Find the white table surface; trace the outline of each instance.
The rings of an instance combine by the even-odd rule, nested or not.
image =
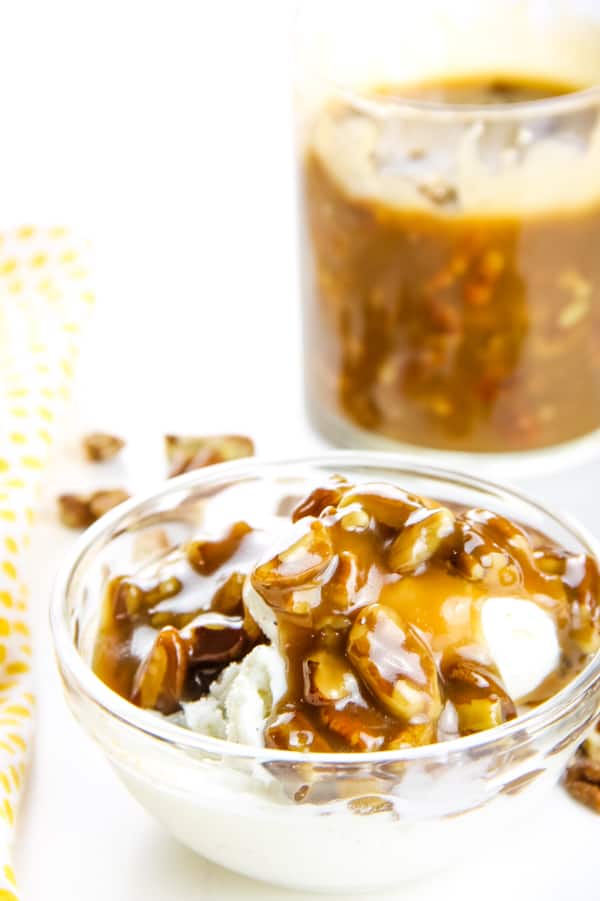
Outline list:
[[[48,595],[56,567],[74,538],[54,521],[53,498],[59,491],[122,483],[135,490],[153,485],[163,474],[160,436],[166,431],[239,431],[253,435],[264,455],[297,454],[322,446],[305,421],[301,397],[291,133],[288,97],[286,33],[292,3],[287,0],[172,2],[35,3],[22,0],[5,17],[0,62],[4,130],[0,193],[6,221],[61,221],[82,223],[97,240],[100,308],[85,352],[77,402],[69,417],[69,436],[58,448],[33,543],[31,569],[39,711],[35,750],[20,821],[17,865],[24,901],[186,901],[198,898],[279,901],[304,897],[230,875],[175,844],[127,795],[96,748],[75,724],[65,706],[54,664],[47,622]],[[427,901],[446,897],[557,901],[585,896],[597,885],[596,852],[600,821],[557,789],[531,820],[505,837],[504,843],[438,879],[377,897]],[[523,485],[547,503],[570,511],[599,533],[598,489],[599,463],[551,478],[530,480]],[[89,428],[105,428],[125,435],[130,443],[121,465],[99,470],[79,463],[76,436]]]

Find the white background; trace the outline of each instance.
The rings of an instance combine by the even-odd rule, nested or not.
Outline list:
[[[138,489],[161,478],[160,436],[167,430],[246,432],[255,436],[262,454],[301,453],[320,445],[305,422],[301,399],[288,34],[292,3],[287,0],[194,0],[14,3],[0,1],[0,222],[77,223],[93,237],[97,248],[99,308],[85,355],[77,407],[46,488],[46,499],[34,541],[32,572],[40,710],[36,746],[21,823],[17,862],[24,901],[153,901],[157,899],[263,899],[271,901],[302,897],[228,875],[176,845],[127,796],[96,749],[72,722],[63,702],[49,644],[47,604],[56,563],[67,550],[73,537],[55,525],[51,502],[55,493],[113,481]],[[595,896],[598,820],[557,791],[529,824],[444,878],[389,895],[409,901],[431,901],[440,897],[536,899]],[[549,504],[566,508],[600,531],[596,465],[557,478],[530,480],[525,486]],[[78,463],[74,436],[92,426],[124,433],[131,442],[121,468],[94,474]]]

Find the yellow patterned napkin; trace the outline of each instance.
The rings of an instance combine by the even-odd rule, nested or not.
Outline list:
[[[31,736],[34,702],[32,687],[30,630],[28,626],[26,553],[42,472],[48,458],[60,407],[68,397],[80,332],[94,301],[88,284],[88,247],[63,228],[23,228],[0,233],[0,901],[17,901],[16,886],[10,859],[15,817]]]

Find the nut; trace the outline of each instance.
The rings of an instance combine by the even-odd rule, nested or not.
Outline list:
[[[321,719],[328,729],[337,734],[351,749],[359,751],[373,751],[380,750],[385,744],[386,732],[389,727],[389,723],[384,716],[374,708],[368,708],[351,703],[347,703],[341,708],[332,705],[322,706],[319,712]]]
[[[412,513],[426,506],[420,499],[395,486],[373,483],[365,483],[347,492],[338,504],[339,510],[358,504],[371,516],[380,523],[395,529],[401,528]]]
[[[62,524],[69,528],[77,529],[86,528],[111,509],[129,498],[129,494],[120,489],[97,491],[90,495],[70,494],[60,495],[57,500],[59,512],[59,518]]]
[[[328,752],[332,750],[329,743],[310,721],[307,717],[298,711],[284,711],[278,715],[265,731],[265,743],[267,747],[285,750],[294,750],[320,752]]]
[[[322,587],[322,594],[327,610],[341,612],[347,612],[356,601],[356,597],[361,583],[356,555],[349,551],[341,551],[338,556],[335,570],[329,579]]]
[[[58,497],[57,502],[60,522],[68,528],[75,529],[80,529],[85,528],[92,524],[94,519],[89,507],[89,499],[87,495],[67,494],[63,494]]]
[[[328,507],[337,507],[344,493],[345,487],[347,483],[341,477],[337,477],[334,484],[317,487],[305,498],[297,504],[292,513],[292,521],[295,522],[306,516],[317,517]]]
[[[169,714],[178,710],[187,672],[187,644],[175,628],[168,626],[159,632],[152,649],[146,659],[139,667],[134,677],[131,701],[142,708],[155,709],[164,714]]]
[[[392,609],[378,604],[371,604],[361,610],[350,632],[347,650],[349,658],[363,680],[378,700],[390,714],[406,723],[413,721],[425,722],[438,719],[441,708],[440,691],[435,663],[430,651],[416,631]]]
[[[233,572],[217,590],[213,597],[211,604],[211,610],[230,616],[243,616],[244,611],[243,598],[243,587],[245,579],[244,574],[237,572]]]
[[[129,499],[130,495],[125,491],[121,489],[113,489],[111,490],[103,490],[94,492],[90,497],[89,502],[89,508],[94,520],[96,520],[115,507]]]
[[[333,548],[329,532],[320,520],[306,518],[298,522],[300,537],[265,563],[259,564],[251,574],[252,585],[271,606],[297,613],[306,612],[314,605],[313,601],[320,602],[320,593],[315,599],[310,595],[311,591],[319,588],[324,576],[333,560]]]
[[[348,808],[355,814],[362,816],[392,812],[394,809],[392,801],[376,796],[364,796],[362,797],[353,799],[347,803]]]
[[[391,569],[398,573],[405,573],[413,570],[423,563],[429,560],[439,551],[446,539],[454,534],[455,526],[455,519],[451,511],[445,508],[431,511],[424,509],[411,514],[404,527],[393,541],[388,552],[388,561]]]
[[[115,457],[125,445],[125,441],[120,437],[106,433],[98,432],[91,433],[82,439],[82,446],[84,454],[87,460],[91,462],[105,462]]]
[[[223,664],[240,659],[249,648],[249,643],[243,627],[243,620],[239,617],[233,617],[208,611],[196,617],[182,632],[187,642],[189,663],[194,665]]]
[[[446,694],[456,709],[461,734],[468,734],[488,729],[514,718],[518,714],[515,705],[503,686],[499,674],[493,672],[487,667],[466,658],[459,658],[445,662],[443,666]]]
[[[232,525],[224,537],[218,540],[211,540],[203,539],[190,542],[187,546],[186,553],[188,561],[194,570],[201,575],[206,576],[213,574],[217,569],[233,557],[243,540],[252,530],[248,524],[241,520]]]
[[[386,749],[391,750],[398,750],[406,748],[416,747],[436,742],[436,731],[434,722],[428,722],[426,723],[415,723],[407,725],[390,741],[386,744]]]
[[[345,531],[354,532],[363,532],[367,530],[370,524],[370,516],[360,505],[356,504],[351,506],[341,519],[340,524]]]
[[[254,444],[250,437],[239,435],[191,436],[166,435],[164,440],[167,459],[171,467],[168,477],[173,477],[206,466],[246,457],[253,456],[255,451]]]
[[[533,558],[538,569],[546,575],[562,577],[564,574],[568,557],[566,553],[554,548],[538,548],[534,551]]]
[[[359,694],[358,684],[354,675],[342,658],[325,650],[312,652],[303,662],[304,698],[310,704],[318,706],[337,702]]]
[[[600,813],[600,763],[578,754],[574,761],[567,770],[565,778],[565,785],[571,796],[597,813]]]

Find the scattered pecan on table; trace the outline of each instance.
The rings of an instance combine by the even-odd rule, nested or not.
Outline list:
[[[78,529],[86,528],[100,518],[104,514],[129,498],[129,494],[121,489],[98,490],[88,495],[68,493],[60,495],[57,500],[60,523],[69,528]]]
[[[125,441],[120,437],[106,433],[98,432],[94,432],[83,437],[82,442],[82,448],[86,459],[90,462],[105,462],[114,458],[125,445]]]
[[[255,450],[253,441],[249,437],[241,435],[227,435],[205,436],[175,435],[165,435],[165,450],[168,462],[170,466],[169,477],[173,477],[197,469],[214,464],[233,460],[254,455]]]
[[[600,815],[600,723],[580,748],[567,770],[565,777],[565,786],[572,797],[584,804]]]

